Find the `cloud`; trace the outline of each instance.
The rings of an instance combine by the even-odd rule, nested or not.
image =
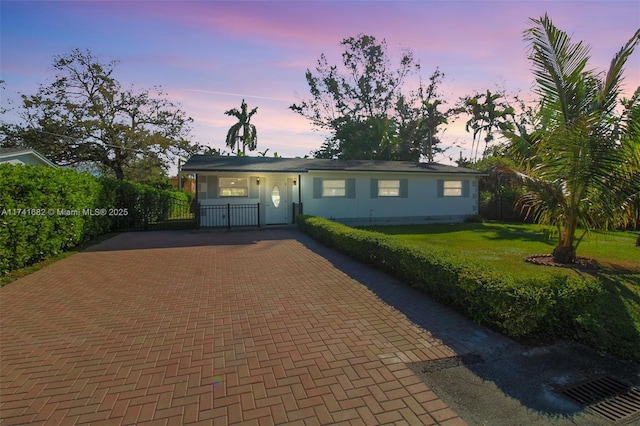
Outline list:
[[[216,91],[196,89],[186,89],[190,91],[202,93],[219,95],[228,96],[247,98],[270,100],[288,102],[291,100],[282,98],[265,96],[254,95],[246,94],[232,93],[220,91]]]

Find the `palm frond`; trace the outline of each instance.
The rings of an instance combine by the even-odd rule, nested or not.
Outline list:
[[[539,19],[532,19],[534,26],[525,32],[525,41],[529,42],[531,51],[529,57],[533,65],[533,72],[538,86],[535,90],[545,101],[552,111],[559,111],[564,122],[571,121],[576,114],[575,101],[580,97],[581,87],[585,76],[591,73],[584,70],[589,59],[589,47],[580,42],[575,44],[571,43],[570,37],[564,32],[555,27],[547,15]]]
[[[612,60],[608,71],[606,75],[600,95],[597,100],[596,108],[608,114],[615,108],[615,100],[618,98],[620,90],[620,83],[626,61],[640,42],[640,28],[625,45],[616,54]]]

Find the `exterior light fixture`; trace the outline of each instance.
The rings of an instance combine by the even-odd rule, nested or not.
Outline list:
[[[297,179],[295,176],[293,179],[293,184],[294,186],[297,185]]]
[[[256,180],[256,184],[259,185],[260,185],[260,177],[257,177]]]

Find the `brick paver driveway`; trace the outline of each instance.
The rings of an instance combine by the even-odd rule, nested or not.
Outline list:
[[[329,251],[291,228],[241,232],[158,232],[121,234],[94,247],[49,266],[0,290],[1,376],[0,416],[2,425],[25,424],[265,424],[464,424],[461,418],[407,368],[406,363],[453,356],[453,350],[388,305],[357,279],[358,275],[378,285],[393,284],[390,278]]]

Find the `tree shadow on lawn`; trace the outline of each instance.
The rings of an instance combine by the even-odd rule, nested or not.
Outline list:
[[[375,226],[358,228],[361,229],[377,232],[388,235],[417,235],[421,234],[430,235],[449,234],[455,237],[455,234],[459,232],[473,232],[481,234],[483,239],[494,241],[500,240],[505,242],[512,241],[535,242],[551,246],[555,246],[555,241],[552,237],[552,231],[546,228],[538,228],[531,226],[523,226],[523,224],[511,224],[486,222],[484,223],[465,223],[443,224],[415,225],[409,225]]]
[[[556,242],[553,237],[553,233],[551,230],[544,228],[537,229],[531,228],[525,228],[519,224],[507,225],[503,224],[492,226],[489,223],[488,228],[493,235],[484,235],[484,238],[488,240],[515,241],[533,242],[540,243],[551,246],[555,246]],[[478,231],[485,231],[483,228]]]
[[[327,259],[338,269],[365,286],[384,302],[402,313],[412,322],[423,328],[454,351],[458,356],[441,360],[444,364],[451,363],[460,370],[457,381],[449,374],[444,374],[439,385],[443,394],[449,394],[450,401],[466,393],[461,390],[473,387],[466,381],[473,380],[478,384],[478,395],[469,394],[463,403],[473,407],[472,401],[490,388],[495,388],[496,398],[513,405],[524,418],[522,424],[528,424],[534,418],[562,422],[557,424],[593,424],[593,416],[585,417],[585,410],[553,392],[553,386],[583,380],[595,374],[609,374],[626,379],[636,386],[640,384],[640,369],[638,363],[610,356],[579,344],[537,345],[515,341],[486,327],[476,324],[451,308],[441,304],[420,290],[411,287],[368,265],[363,264],[327,247],[302,233],[297,240],[309,249]],[[434,374],[418,374],[427,363],[418,363],[410,366],[429,386],[433,385]],[[633,320],[629,317],[620,316],[626,329],[633,328]],[[500,403],[487,408],[497,413],[505,407]],[[622,306],[621,299],[615,299],[616,305],[616,310]],[[627,297],[626,293],[621,288],[620,297]],[[468,419],[480,420],[468,413]],[[514,424],[507,418],[503,424]]]

